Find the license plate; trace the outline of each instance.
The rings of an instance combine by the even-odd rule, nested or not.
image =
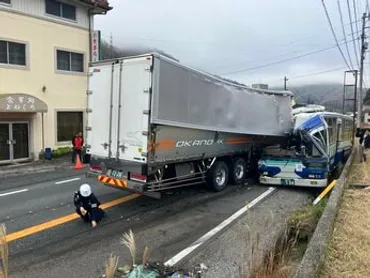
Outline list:
[[[296,185],[295,184],[295,180],[293,179],[281,179],[281,185],[292,186]]]
[[[123,172],[118,170],[108,169],[107,174],[108,176],[118,179],[122,179],[123,177]]]

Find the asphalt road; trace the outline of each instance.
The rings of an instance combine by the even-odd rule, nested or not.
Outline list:
[[[146,245],[151,249],[151,260],[164,261],[169,259],[223,221],[246,204],[264,193],[269,188],[254,185],[230,186],[224,191],[220,193],[209,192],[201,187],[184,188],[168,192],[159,200],[141,197],[126,201],[107,210],[107,216],[95,230],[78,219],[58,225],[58,219],[74,212],[72,201],[74,191],[86,180],[80,171],[70,170],[63,173],[46,173],[34,174],[16,178],[3,179],[0,183],[0,222],[5,223],[10,234],[56,219],[52,227],[39,232],[32,230],[30,235],[9,242],[10,254],[10,277],[99,277],[103,272],[105,258],[112,252],[120,256],[120,265],[130,262],[128,250],[119,244],[120,236],[131,228],[136,237],[139,257]],[[88,179],[95,193],[103,204],[131,194],[103,186],[94,180]],[[273,193],[265,201],[273,198]],[[295,194],[304,194],[300,190]]]

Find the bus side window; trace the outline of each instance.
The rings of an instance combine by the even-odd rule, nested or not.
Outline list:
[[[335,120],[333,118],[330,118],[326,119],[328,126],[328,130],[329,140],[328,144],[329,146],[335,142],[336,141],[335,138],[335,133],[336,129],[335,126],[336,128]]]

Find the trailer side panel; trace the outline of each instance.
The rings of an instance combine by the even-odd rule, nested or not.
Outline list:
[[[155,56],[154,65],[153,91],[151,117],[151,123],[165,125],[190,128],[242,134],[257,135],[280,136],[292,129],[292,123],[291,92],[280,92],[270,93],[229,83],[214,76],[185,67],[174,61],[161,57]]]
[[[196,160],[215,157],[230,156],[236,155],[240,153],[246,153],[251,149],[253,145],[259,145],[268,144],[272,142],[276,142],[282,138],[265,137],[227,133],[221,133],[212,131],[164,126],[157,126],[155,129],[155,141],[150,143],[149,162],[151,165],[156,164]]]

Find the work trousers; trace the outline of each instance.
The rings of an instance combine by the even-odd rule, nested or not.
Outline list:
[[[82,151],[80,150],[73,149],[72,154],[72,163],[75,163],[76,159],[76,156],[79,155],[80,160],[82,163]]]
[[[84,222],[88,223],[92,221],[94,219],[97,223],[102,220],[102,219],[105,215],[105,212],[100,208],[95,209],[94,213],[94,217],[92,217],[91,212],[92,211],[87,211],[87,213],[83,216],[80,210],[81,209],[76,208],[76,213],[81,217]]]

